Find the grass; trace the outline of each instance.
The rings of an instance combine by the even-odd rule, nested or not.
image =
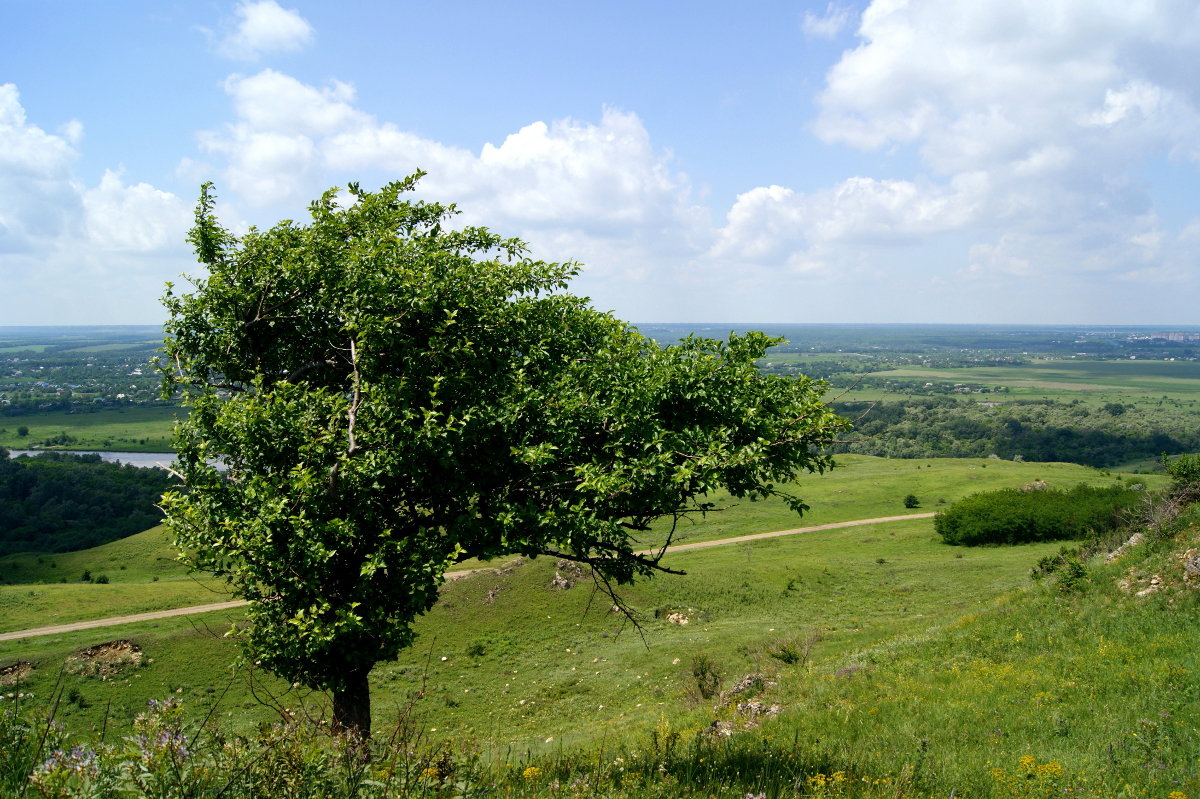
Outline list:
[[[1008,487],[1019,487],[1040,479],[1055,487],[1065,488],[1081,483],[1092,485],[1111,484],[1117,477],[1111,472],[1073,464],[1016,462],[993,459],[893,459],[853,455],[837,456],[838,467],[829,473],[801,478],[796,493],[810,505],[811,509],[799,518],[780,501],[740,502],[731,510],[710,514],[701,521],[681,523],[676,535],[679,542],[699,541],[860,519],[932,512],[972,493]],[[662,540],[668,528],[662,524],[644,542],[649,546]],[[1139,475],[1151,487],[1164,485],[1167,479],[1161,475]],[[904,508],[904,497],[913,493],[920,501],[919,508]],[[717,504],[723,505],[727,498],[716,496]]]
[[[75,439],[67,449],[150,452],[172,452],[171,439],[177,408],[166,406],[132,406],[92,412],[73,413],[66,411],[43,412],[15,417],[0,417],[0,447],[12,449],[26,449],[33,443],[64,433]],[[28,427],[29,433],[24,437],[17,435],[17,428]]]
[[[1020,398],[1078,399],[1099,403],[1113,401],[1156,400],[1163,397],[1179,400],[1200,400],[1200,362],[1184,361],[1080,361],[1058,360],[1034,362],[1020,366],[997,366],[958,368],[930,368],[906,367],[870,374],[888,379],[920,379],[940,383],[969,383],[1008,387],[1009,394],[987,395],[983,399],[998,401]]]
[[[395,664],[381,666],[374,674],[377,702],[385,719],[425,682],[440,698],[430,727],[493,742],[519,740],[528,746],[607,731],[617,734],[631,722],[650,723],[659,709],[676,706],[689,691],[691,658],[709,652],[728,675],[776,662],[765,651],[790,637],[819,635],[812,656],[825,659],[954,617],[1021,582],[1033,561],[1056,547],[960,551],[940,545],[927,518],[889,524],[827,531],[671,555],[667,564],[688,571],[687,577],[664,577],[629,589],[625,595],[646,617],[646,640],[608,611],[611,603],[584,584],[566,592],[549,590],[555,565],[544,557],[500,576],[487,574],[445,586],[441,603],[417,624],[419,644]],[[213,583],[198,582],[176,562],[163,530],[157,529],[84,552],[55,555],[21,555],[0,559],[0,571],[11,584],[0,587],[6,630],[212,602],[226,598]],[[803,481],[802,491],[816,510],[799,520],[780,503],[743,503],[687,528],[687,541],[698,541],[868,516],[904,514],[903,498],[908,492],[927,499],[915,513],[975,491],[1045,479],[1053,484],[1113,480],[1113,476],[1076,465],[947,460],[902,461],[848,455],[842,469]],[[45,666],[37,672],[43,694],[60,663],[82,639],[100,643],[116,635],[104,628],[53,644],[40,639],[0,644],[0,665],[35,649]],[[187,658],[172,666],[182,682],[199,687],[208,677],[193,679]],[[222,615],[219,624],[196,617],[197,637],[227,625]],[[690,616],[686,627],[667,622],[668,610],[678,608]],[[78,581],[84,570],[111,579],[105,586]],[[237,659],[234,641],[204,644],[223,648],[227,663]],[[512,696],[513,708],[491,705],[496,698]],[[513,692],[533,688],[524,706]],[[244,702],[248,689],[239,686],[233,694]]]
[[[1036,548],[985,549],[966,553],[958,573],[933,560],[881,581],[894,593],[922,581],[946,580],[917,587],[910,612],[927,603],[932,611],[877,636],[829,612],[802,614],[813,650],[792,663],[776,658],[779,631],[787,602],[738,595],[736,550],[686,553],[714,612],[689,626],[655,627],[649,648],[628,637],[603,637],[613,622],[602,613],[579,615],[574,589],[544,602],[546,570],[527,565],[504,575],[457,583],[430,623],[463,622],[454,641],[443,635],[420,660],[397,666],[422,673],[423,696],[408,714],[398,708],[386,673],[375,684],[380,728],[399,718],[398,736],[380,737],[367,781],[345,771],[357,761],[302,728],[288,727],[285,748],[267,727],[233,748],[215,746],[190,730],[188,767],[191,785],[214,772],[231,777],[291,753],[292,796],[476,795],[638,797],[906,797],[1195,796],[1200,784],[1195,754],[1200,738],[1194,620],[1200,596],[1180,558],[1200,545],[1200,521],[1195,513],[1172,537],[1151,541],[1112,565],[1090,561],[1087,578],[1066,591],[1054,582],[1010,581],[1007,572]],[[126,731],[91,712],[100,702],[115,720],[138,711],[135,695],[169,691],[193,709],[213,706],[224,725],[270,717],[249,695],[231,690],[225,638],[173,624],[131,632],[154,658],[108,682],[68,675],[60,679],[59,717],[72,728],[119,743]],[[891,541],[845,541],[846,530],[811,543],[825,570],[843,569],[842,583],[863,590],[869,583],[848,574],[855,568],[888,567],[872,554],[920,558],[937,550],[915,521],[879,526]],[[701,700],[692,688],[698,651],[727,675],[726,691],[745,665],[764,679],[737,698]],[[486,630],[472,622],[485,616],[472,606],[489,579],[508,580],[493,601]],[[751,562],[757,578],[770,577],[791,552],[777,551]],[[874,599],[817,592],[859,616]],[[258,691],[294,705],[299,698],[278,683],[258,681]],[[1146,597],[1134,596],[1156,574],[1162,588]],[[604,712],[590,708],[615,693],[619,702]],[[488,747],[485,727],[493,727],[503,744]],[[485,696],[472,687],[497,672]],[[453,644],[481,634],[464,653]],[[139,756],[128,744],[112,755]],[[780,711],[755,715],[751,704]],[[402,775],[386,764],[407,763]],[[82,646],[77,637],[57,645]]]
[[[1116,795],[1165,797],[1176,788],[1192,796],[1200,785],[1195,762],[1200,726],[1194,622],[1198,595],[1185,579],[1180,554],[1200,545],[1195,527],[1139,549],[1118,564],[1089,563],[1087,578],[1069,592],[1028,579],[1030,567],[1060,544],[966,549],[940,544],[929,519],[911,519],[671,554],[666,564],[688,572],[633,585],[623,595],[644,619],[644,639],[584,579],[567,591],[551,588],[557,565],[546,557],[447,584],[438,605],[417,623],[417,645],[371,675],[377,727],[421,744],[409,760],[426,770],[441,762],[483,793],[507,791],[520,796],[950,796]],[[325,698],[295,690],[238,662],[238,645],[224,635],[241,615],[227,612],[0,644],[0,666],[23,659],[37,666],[20,688],[35,708],[59,694],[59,720],[82,740],[103,733],[113,742],[130,733],[129,720],[151,699],[180,695],[192,723],[213,711],[223,727],[254,736],[258,723],[279,718],[270,703],[317,715]],[[858,456],[842,471],[805,482],[805,493],[834,520],[863,500],[863,515],[900,515],[905,493],[952,499],[974,490],[1031,481],[1111,481],[1113,476],[1076,466],[968,461],[894,461]],[[67,585],[71,589],[137,588],[149,597],[183,576],[158,530],[85,553],[0,560],[29,578],[12,596],[58,587],[35,581],[98,563],[114,578],[109,585]],[[69,655],[87,646],[124,637],[139,644],[147,660],[102,680],[61,670]],[[733,534],[777,518],[748,503],[694,528],[697,539]],[[740,694],[703,696],[697,670],[718,676],[720,691],[749,686]],[[441,795],[442,771],[405,790],[414,795]],[[1155,574],[1165,587],[1144,600],[1131,596]],[[63,613],[80,595],[63,595],[55,606]]]
[[[8,631],[223,601],[229,598],[222,584],[206,576],[190,574],[176,559],[176,551],[170,544],[162,527],[157,528],[86,551],[52,554],[19,554],[0,559],[0,574],[7,584],[0,586],[0,616],[3,620],[3,631]],[[97,584],[94,580],[102,575],[108,579],[107,584]],[[89,572],[94,581],[82,582],[84,572]]]

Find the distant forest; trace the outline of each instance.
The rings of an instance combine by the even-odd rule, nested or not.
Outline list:
[[[143,531],[161,522],[161,514],[155,505],[172,480],[164,470],[103,462],[98,455],[73,455],[61,453],[47,453],[32,457],[8,458],[8,452],[0,448],[0,556],[17,552],[64,552],[87,548]]]
[[[1200,451],[1200,434],[1194,413],[1166,400],[1161,408],[1131,410],[1133,406],[1114,403],[1092,408],[1078,401],[1007,400],[1003,403],[962,402],[950,397],[925,397],[883,402],[834,402],[833,407],[842,415],[856,422],[853,443],[838,444],[835,451],[901,458],[934,457],[994,457],[1032,461],[1060,461],[1105,468],[1168,454]]]

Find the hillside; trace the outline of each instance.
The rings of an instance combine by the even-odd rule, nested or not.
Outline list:
[[[449,768],[460,786],[542,796],[833,796],[982,796],[1117,795],[1166,797],[1172,789],[1194,796],[1197,735],[1195,593],[1187,568],[1200,535],[1193,517],[1108,565],[1097,555],[1066,591],[1054,576],[1031,582],[1030,568],[1059,544],[964,549],[939,543],[927,518],[680,553],[672,560],[689,575],[639,584],[626,597],[644,614],[645,638],[621,622],[587,583],[545,559],[515,564],[446,586],[441,603],[420,623],[419,645],[373,675],[382,740],[406,748],[408,788],[447,796]],[[276,718],[275,703],[319,714],[323,698],[298,694],[245,666],[230,671],[237,646],[223,635],[239,615],[225,614],[0,644],[0,667],[22,660],[38,667],[12,690],[34,694],[34,709],[60,694],[56,717],[85,740],[106,727],[110,742],[129,734],[128,722],[150,698],[180,697],[191,724],[212,713],[225,728],[253,734],[255,722]],[[863,458],[832,483],[813,482],[807,496],[894,492],[919,468],[945,475],[940,487],[986,483],[995,488],[1003,469],[1045,470],[1046,465],[960,462],[891,462]],[[142,662],[117,663],[104,680],[80,671],[57,674],[67,657],[95,644],[123,639],[136,643]],[[124,573],[148,591],[168,582],[167,571],[135,571],[132,561]],[[124,550],[154,552],[151,533]],[[726,536],[737,526],[728,514],[719,521]],[[703,524],[693,531],[698,539],[713,537]]]

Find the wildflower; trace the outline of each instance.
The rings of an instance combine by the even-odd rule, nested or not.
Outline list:
[[[1184,792],[1176,790],[1169,793],[1167,799],[1188,799],[1187,795]]]
[[[438,780],[442,776],[440,771],[436,765],[430,765],[421,770],[421,778],[428,780]]]
[[[1022,769],[1027,772],[1031,772],[1037,767],[1036,759],[1030,755],[1021,756],[1018,761]]]
[[[541,768],[534,766],[529,766],[522,771],[522,776],[525,780],[530,781],[536,780],[541,775]]]

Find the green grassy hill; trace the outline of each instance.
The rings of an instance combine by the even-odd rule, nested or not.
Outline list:
[[[383,738],[400,725],[413,764],[451,764],[474,787],[538,796],[1012,796],[1194,796],[1199,788],[1196,591],[1185,569],[1200,536],[1194,525],[1136,549],[1112,565],[1096,560],[1068,592],[1053,580],[1030,581],[1030,568],[1059,544],[967,549],[942,545],[928,519],[913,519],[677,553],[667,563],[689,573],[641,583],[623,594],[643,620],[639,634],[588,581],[544,558],[490,565],[505,567],[446,585],[440,603],[418,623],[417,645],[373,673],[376,725]],[[34,693],[33,708],[62,696],[55,715],[78,735],[126,736],[130,719],[152,698],[179,695],[190,718],[219,717],[227,728],[249,731],[284,706],[319,714],[325,698],[296,691],[238,661],[236,642],[224,635],[240,617],[237,611],[0,643],[0,668],[23,660],[35,667],[21,683],[1,690]],[[800,521],[767,503],[744,504],[688,530],[693,541],[904,512],[902,498],[914,492],[928,511],[969,493],[1043,479],[1055,485],[1111,482],[1114,476],[1077,466],[989,461],[893,461],[847,457],[844,469],[804,481],[800,491],[815,510]],[[24,583],[0,589],[5,630],[33,626],[20,608],[29,594],[60,615],[109,615],[83,603],[96,598],[115,615],[169,601],[160,593],[173,586],[195,604],[219,600],[175,565],[159,530],[84,553],[0,560],[0,569],[25,575]],[[141,664],[118,663],[101,679],[66,662],[80,649],[120,638],[140,647]],[[108,585],[38,583],[86,568],[110,575]],[[435,769],[421,785],[433,796],[446,787]],[[576,582],[568,591],[552,586],[556,574]]]

